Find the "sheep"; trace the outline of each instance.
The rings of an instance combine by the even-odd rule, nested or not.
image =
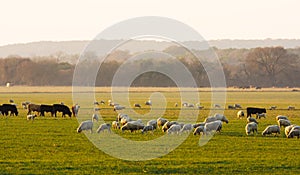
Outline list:
[[[288,117],[286,116],[279,115],[277,116],[276,117],[276,121],[280,120],[278,119],[283,119],[288,120]]]
[[[214,104],[214,108],[220,108],[222,107],[218,104]]]
[[[11,99],[10,98],[9,103],[14,103],[14,101],[15,100]]]
[[[95,105],[99,105],[99,102],[95,101],[94,102],[93,104]]]
[[[146,132],[147,134],[148,131],[152,131],[152,135],[153,133],[154,128],[153,125],[146,125],[148,126],[144,126],[144,127],[141,133],[142,133],[142,134]]]
[[[191,124],[184,124],[181,129],[180,132],[180,133],[184,132],[188,132],[188,133],[193,129],[193,125]]]
[[[74,117],[78,117],[78,114],[80,106],[78,104],[74,104],[76,105],[72,106],[72,109],[71,107],[73,115]]]
[[[204,126],[203,133],[206,135],[212,131],[216,131],[220,132],[222,128],[222,121],[218,120],[216,121],[210,122],[205,124]]]
[[[94,110],[95,112],[101,110],[100,108],[94,108]]]
[[[211,122],[219,120],[216,118],[216,117],[211,116],[207,117],[204,121],[204,123],[208,123]]]
[[[187,106],[187,107],[194,108],[194,104],[189,103]]]
[[[101,99],[100,104],[104,104],[106,103],[102,100]]]
[[[285,134],[287,138],[290,131],[291,131],[293,127],[299,127],[300,130],[300,126],[294,125],[290,125],[286,127],[285,128]]]
[[[281,126],[286,127],[292,124],[291,123],[289,120],[281,119],[279,119],[277,122],[279,127],[281,128]]]
[[[193,135],[195,135],[199,134],[200,136],[201,131],[203,134],[204,130],[204,125],[199,125],[201,126],[196,127],[193,133]]]
[[[263,117],[266,118],[266,113],[256,113],[256,119],[259,118],[259,119]]]
[[[157,121],[157,127],[159,128],[165,124],[167,121],[168,123],[168,120],[164,118],[158,118]]]
[[[126,114],[119,113],[116,119],[116,121],[120,122],[123,117],[126,116],[128,117],[128,115]]]
[[[120,123],[116,121],[113,121],[112,124],[112,128],[115,129],[120,129]]]
[[[239,109],[241,109],[243,107],[239,104],[234,104],[234,108]]]
[[[92,120],[88,120],[86,121],[81,122],[78,128],[77,129],[78,134],[79,133],[83,131],[84,130],[90,130],[90,131],[92,134],[93,122]]]
[[[124,108],[126,107],[118,105],[114,105],[114,111],[126,109]]]
[[[271,106],[269,110],[276,110],[277,106]]]
[[[162,129],[163,132],[166,132],[171,126],[175,124],[180,126],[178,122],[174,121],[169,122],[168,120],[163,126]]]
[[[128,116],[126,115],[122,117],[120,122],[122,126],[131,121],[134,121]]]
[[[175,102],[174,107],[178,107],[178,103],[176,103]]]
[[[266,128],[262,133],[263,136],[273,134],[273,133],[278,134],[276,133],[280,134],[280,129],[278,125],[269,125],[271,126],[267,126]]]
[[[228,105],[228,109],[237,109],[232,105]]]
[[[237,118],[241,118],[245,116],[244,112],[240,110],[240,111],[237,112]]]
[[[37,118],[37,115],[35,114],[30,114],[32,115],[27,115],[27,120],[34,120],[36,116]]]
[[[257,123],[253,122],[251,122],[247,124],[245,128],[246,134],[246,135],[250,135],[250,134],[252,131],[254,135],[255,132],[258,133],[257,130]]]
[[[214,116],[216,119],[221,121],[224,122],[228,123],[229,122],[227,118],[223,115],[217,113],[217,114],[214,115]]]
[[[182,105],[183,107],[187,107],[188,105],[188,103],[187,102],[183,102]]]
[[[94,120],[98,121],[99,119],[99,118],[98,114],[93,114],[92,117],[92,121],[96,121]]]
[[[180,132],[181,128],[181,126],[177,124],[174,124],[171,126],[170,127],[166,132],[169,134],[175,133],[178,134]]]
[[[288,106],[288,110],[295,110],[295,107],[293,106]]]
[[[151,100],[149,100],[145,102],[145,105],[152,106],[152,104]]]
[[[259,124],[255,118],[249,117],[247,119],[247,123],[249,123],[253,122],[257,124]]]
[[[136,103],[135,102],[134,107],[141,108],[141,105]]]
[[[121,129],[123,133],[125,130],[130,130],[132,132],[136,130],[139,130],[144,128],[144,124],[141,123],[137,121],[131,121],[127,122],[123,127],[122,125]]]
[[[294,138],[296,136],[299,140],[300,136],[300,127],[296,128],[297,127],[293,127],[289,133],[287,138]]]
[[[206,122],[203,122],[199,123],[193,124],[193,128],[198,128],[196,127],[203,126],[204,128],[205,123]]]
[[[110,133],[111,131],[110,127],[111,129],[111,125],[109,124],[103,123],[105,124],[102,124],[98,127],[97,132],[97,133],[101,133],[99,132],[106,130]]]
[[[203,106],[197,106],[198,109],[203,109],[205,107]]]
[[[149,126],[153,126],[153,129],[156,129],[157,127],[157,120],[153,120],[155,119],[148,121],[147,124]]]

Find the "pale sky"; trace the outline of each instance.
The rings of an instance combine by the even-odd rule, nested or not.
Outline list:
[[[161,16],[175,19],[184,23],[190,26],[196,30],[207,40],[216,39],[264,39],[268,38],[279,39],[300,39],[300,0],[193,0],[189,1],[161,0],[107,0],[103,1],[97,0],[27,0],[0,0],[0,45],[41,41],[92,40],[96,35],[106,28],[120,21],[135,17],[146,16]]]

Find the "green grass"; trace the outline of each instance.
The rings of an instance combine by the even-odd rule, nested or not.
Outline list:
[[[49,104],[63,102],[69,106],[73,105],[71,93],[20,93],[14,94],[2,93],[0,103],[7,103],[10,98],[15,100],[19,107],[20,117],[8,117],[0,116],[0,143],[1,147],[0,158],[0,174],[97,174],[101,173],[108,174],[232,174],[299,174],[300,170],[299,152],[300,154],[300,139],[287,139],[284,135],[283,127],[280,136],[276,137],[270,136],[264,137],[260,134],[246,137],[244,128],[246,123],[246,119],[236,119],[236,110],[225,110],[225,114],[230,123],[223,125],[222,133],[218,133],[204,146],[198,146],[199,136],[189,135],[185,142],[165,156],[147,161],[127,161],[118,159],[106,154],[94,146],[83,133],[75,133],[79,122],[74,118],[53,118],[48,115],[44,117],[39,117],[33,122],[26,120],[26,111],[20,108],[20,102],[26,101]],[[300,110],[288,111],[287,106],[292,105],[300,109],[300,92],[227,92],[227,104],[239,103],[244,107],[251,106],[264,107],[268,108],[274,105],[278,106],[279,110],[267,111],[267,118],[259,120],[259,134],[263,131],[267,125],[276,124],[275,117],[280,114],[288,116],[293,123],[300,124]],[[163,116],[170,120],[176,120],[180,109],[174,107],[174,102],[180,102],[177,92],[165,92],[168,108]],[[134,140],[150,140],[164,135],[158,129],[153,135],[115,131],[123,137]],[[130,103],[144,103],[150,96],[152,92],[131,92],[130,97]],[[101,112],[102,117],[110,123],[118,114],[105,104]],[[206,109],[211,105],[209,92],[200,92],[201,103]],[[110,94],[105,92],[95,94],[98,100],[102,99],[106,101],[110,98]],[[209,113],[208,109],[200,110],[198,121],[202,121]],[[150,111],[148,107],[136,109],[136,113],[146,114]],[[197,111],[188,109],[191,114]]]

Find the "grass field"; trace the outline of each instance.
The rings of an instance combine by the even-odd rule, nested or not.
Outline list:
[[[246,136],[244,128],[246,124],[246,119],[236,119],[236,110],[225,110],[224,114],[229,119],[229,123],[223,125],[222,133],[218,133],[204,146],[198,146],[199,136],[189,135],[185,142],[165,156],[147,161],[129,161],[117,159],[106,154],[94,146],[83,133],[77,134],[78,121],[74,118],[53,118],[48,115],[44,117],[39,117],[33,122],[26,120],[26,112],[19,104],[24,101],[29,101],[39,104],[50,104],[62,102],[69,106],[73,104],[72,99],[71,88],[66,87],[59,90],[50,87],[44,88],[37,88],[31,91],[29,87],[23,89],[18,86],[18,90],[10,89],[0,89],[1,94],[0,103],[8,103],[8,99],[13,99],[18,105],[20,115],[16,117],[8,117],[0,116],[0,142],[1,146],[0,159],[0,174],[97,174],[101,173],[108,174],[234,174],[300,174],[300,168],[299,154],[300,150],[300,139],[287,139],[284,135],[283,127],[280,136],[276,137],[270,136],[264,137],[260,134],[268,124],[276,124],[275,117],[280,114],[288,116],[292,123],[300,124],[300,99],[300,92],[293,92],[289,90],[271,91],[231,91],[227,93],[227,104],[240,103],[242,107],[253,106],[269,108],[275,104],[279,109],[273,111],[267,110],[267,118],[260,119],[258,128],[259,134],[254,136]],[[175,102],[181,103],[177,92],[160,89],[164,94],[167,101],[167,109],[163,116],[170,120],[176,120],[180,109],[173,106]],[[158,129],[153,135],[149,134],[142,135],[140,132],[134,133],[114,131],[123,137],[134,140],[147,140],[159,137],[164,134]],[[197,121],[203,121],[209,112],[211,92],[203,90],[200,94],[201,104],[206,108],[200,111]],[[151,90],[139,90],[130,92],[130,103],[143,103],[151,96]],[[103,105],[100,113],[107,122],[114,120],[117,115],[109,106]],[[99,91],[96,95],[97,99],[107,101],[111,96],[107,91]],[[136,109],[136,113],[145,114],[151,110],[143,105],[142,109]],[[286,109],[290,105],[295,106],[296,110],[290,111]],[[196,109],[185,109],[196,113]]]

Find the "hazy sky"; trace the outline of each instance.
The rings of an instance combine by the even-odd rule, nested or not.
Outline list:
[[[104,29],[118,22],[129,18],[143,16],[162,16],[172,18],[180,21],[194,28],[207,40],[214,39],[252,39],[279,38],[300,39],[300,0],[208,0],[204,1],[198,0],[193,1],[155,0],[148,1],[144,0],[107,0],[103,1],[97,0],[72,1],[66,0],[0,0],[0,45],[38,41],[47,40],[55,41],[68,40],[90,40]]]

